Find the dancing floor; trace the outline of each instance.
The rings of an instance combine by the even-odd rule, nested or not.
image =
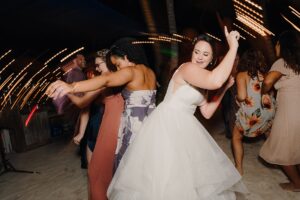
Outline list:
[[[7,156],[12,164],[18,169],[29,170],[40,172],[32,174],[9,172],[0,176],[0,200],[83,200],[87,199],[87,171],[80,168],[80,160],[77,154],[78,147],[71,142],[62,139],[42,147],[20,154],[12,153]],[[243,179],[250,192],[245,198],[249,200],[300,200],[300,192],[296,193],[284,191],[277,184],[288,181],[281,170],[275,167],[264,165],[257,157],[258,153],[263,141],[259,141],[245,144],[244,173]],[[207,128],[220,146],[224,150],[228,156],[232,159],[232,155],[230,147],[230,142],[224,135],[224,128],[219,112],[213,119],[205,123]]]

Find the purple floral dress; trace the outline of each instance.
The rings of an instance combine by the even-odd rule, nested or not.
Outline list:
[[[116,170],[121,159],[130,143],[134,140],[135,137],[138,133],[145,118],[153,111],[156,106],[155,104],[156,96],[156,90],[148,90],[130,91],[125,89],[122,91],[122,95],[125,101],[124,111],[121,118],[120,126],[118,135],[118,139],[116,152],[115,165]]]

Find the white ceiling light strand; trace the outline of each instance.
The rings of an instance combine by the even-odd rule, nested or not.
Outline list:
[[[132,44],[153,44],[156,42],[152,41],[133,41]]]
[[[300,28],[289,20],[289,19],[282,14],[280,15],[291,25],[299,32],[300,32]]]
[[[14,59],[6,65],[0,72],[0,74],[9,66],[16,60]]]
[[[44,65],[46,65],[52,60],[62,53],[68,49],[66,48],[62,50],[57,53],[45,62]]]
[[[250,0],[245,0],[246,2],[260,10],[263,10],[261,6],[255,3]]]
[[[263,18],[263,15],[260,13],[256,11],[245,5],[237,0],[233,0],[233,1],[241,6],[251,12],[262,18]]]
[[[234,7],[237,9],[235,11],[241,14],[247,15],[248,16],[254,19],[262,24],[264,24],[264,22],[260,19],[252,14],[239,7],[238,5],[234,5]]]
[[[233,22],[234,25],[249,35],[254,38],[256,38],[256,36],[252,34],[243,28],[238,25],[234,23]]]
[[[9,50],[0,57],[0,61],[2,59],[12,51],[11,49]]]
[[[80,48],[72,52],[66,56],[64,58],[59,61],[62,62],[63,62],[70,57],[78,52],[83,50],[85,48],[83,47]]]
[[[222,40],[219,38],[211,34],[207,33],[205,33],[205,34],[214,39],[221,42]]]
[[[291,6],[288,7],[293,11],[294,11],[294,13],[298,16],[300,16],[300,12],[299,12],[294,8]]]

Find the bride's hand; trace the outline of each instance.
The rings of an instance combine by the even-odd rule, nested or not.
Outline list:
[[[225,34],[227,42],[228,42],[229,48],[238,48],[238,45],[239,47],[238,41],[240,37],[240,35],[238,31],[234,31],[228,32],[228,30],[226,26],[225,25],[224,30]]]

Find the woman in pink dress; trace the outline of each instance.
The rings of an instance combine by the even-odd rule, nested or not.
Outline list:
[[[300,175],[299,171],[300,159],[300,136],[299,132],[300,128],[300,116],[299,118],[300,109],[299,105],[300,99],[300,33],[289,31],[291,32],[284,32],[280,37],[275,47],[276,53],[279,58],[273,65],[267,76],[264,79],[262,90],[262,94],[266,93],[274,86],[277,91],[277,108],[273,124],[270,135],[260,150],[260,156],[269,163],[281,166],[283,170],[288,177],[290,182],[279,184],[285,190],[295,191],[300,192]],[[268,101],[268,98],[263,98],[263,101]]]
[[[70,99],[78,106],[83,108],[90,104],[95,98],[101,98],[105,106],[103,115],[96,143],[91,160],[88,167],[89,189],[89,199],[103,200],[107,200],[106,193],[107,189],[112,178],[113,172],[113,167],[115,151],[117,143],[118,132],[120,123],[121,116],[124,109],[124,101],[122,96],[120,92],[122,88],[107,88],[103,90],[98,90],[86,93],[83,97],[72,97],[75,95],[69,94],[67,95],[74,98]],[[117,68],[113,65],[106,65],[106,56],[109,50],[102,50],[98,51],[95,59],[96,68],[102,75],[106,75],[117,70]]]

